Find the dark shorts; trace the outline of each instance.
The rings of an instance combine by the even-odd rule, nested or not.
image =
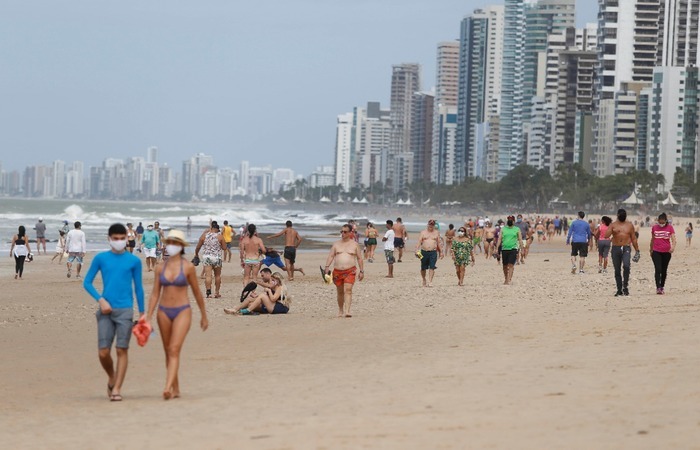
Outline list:
[[[611,241],[609,240],[599,240],[598,243],[598,248],[599,256],[603,257],[604,258],[608,258],[611,246]]]
[[[367,245],[377,245],[377,239],[375,238],[368,238],[367,241]]]
[[[111,348],[116,335],[116,348],[128,348],[133,326],[133,310],[130,308],[121,308],[119,309],[113,309],[110,314],[104,314],[98,309],[96,313],[98,337],[98,348]]]
[[[404,248],[404,242],[403,238],[394,238],[394,248]]]
[[[267,256],[262,260],[262,264],[266,266],[270,266],[275,265],[284,270],[285,270],[285,266],[283,262],[279,256],[273,257]]]
[[[283,255],[285,259],[289,260],[291,264],[294,264],[296,259],[296,247],[292,246],[286,246],[284,249],[284,253]]]
[[[436,265],[438,257],[438,254],[437,250],[430,251],[422,250],[421,252],[423,256],[421,260],[421,272],[429,269],[433,270],[436,269]]]
[[[136,241],[134,240],[129,240],[127,243],[128,247],[131,248],[135,248],[136,244]]]
[[[289,310],[289,308],[279,302],[275,302],[274,307],[272,312],[269,312],[271,314],[286,314]],[[261,308],[264,313],[268,313],[268,310],[266,308],[264,304],[263,304]]]
[[[227,248],[228,249],[230,250],[233,246],[233,242],[227,242],[225,243]]]
[[[510,250],[502,250],[501,255],[502,253],[502,264],[505,266],[510,264],[511,265],[515,265],[517,261],[518,254],[518,250],[514,249]]]
[[[394,264],[395,261],[394,252],[393,250],[387,250],[385,249],[384,251],[386,260],[388,264]]]
[[[588,253],[588,248],[589,244],[587,243],[582,243],[572,242],[571,245],[571,256],[574,256],[587,257]]]

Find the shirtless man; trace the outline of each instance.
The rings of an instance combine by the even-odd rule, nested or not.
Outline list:
[[[629,296],[629,291],[628,286],[630,271],[631,259],[638,263],[640,254],[634,225],[627,221],[627,212],[623,209],[619,209],[617,213],[617,220],[612,223],[605,232],[605,239],[611,239],[611,255],[614,267],[616,286],[617,288],[615,296]],[[635,248],[636,254],[631,258],[631,251],[630,244]]]
[[[284,235],[285,243],[284,251],[285,269],[288,274],[288,281],[293,281],[295,270],[305,274],[302,268],[295,269],[294,265],[296,258],[296,250],[302,241],[302,239],[297,231],[293,227],[293,222],[288,220],[286,223],[286,228],[279,232],[270,236],[269,239],[273,239]]]
[[[538,221],[535,227],[536,232],[537,236],[537,240],[538,244],[541,243],[543,237],[545,237],[545,227],[542,221]]]
[[[474,249],[478,248],[481,253],[483,251],[482,246],[483,237],[484,233],[484,228],[479,226],[477,226],[473,233],[473,239]],[[448,244],[447,248],[450,249],[450,247]]]
[[[358,246],[352,236],[352,229],[350,224],[344,224],[341,229],[341,240],[335,242],[332,246],[326,261],[325,272],[330,272],[329,269],[333,263],[332,278],[337,290],[337,300],[339,309],[338,313],[338,317],[351,318],[352,291],[358,266],[359,270],[358,280],[362,281],[364,277],[363,260],[359,252]]]
[[[495,236],[496,230],[491,222],[487,221],[485,224],[484,235],[484,251],[486,259],[490,258],[494,252],[495,244]]]
[[[399,255],[398,256],[397,262],[402,262],[403,251],[404,249],[405,243],[408,239],[408,235],[405,227],[403,223],[401,218],[399,217],[394,224],[394,230],[395,234],[394,243],[394,248],[398,250]]]
[[[260,256],[266,252],[266,249],[261,239],[257,236],[255,224],[248,224],[245,236],[241,239],[239,247],[240,253],[241,266],[244,270],[243,284],[246,285],[257,278],[260,267]]]
[[[421,231],[415,249],[417,253],[420,250],[422,254],[421,264],[422,287],[431,287],[438,258],[442,259],[444,256],[440,243],[440,232],[435,228],[436,222],[434,219],[430,219],[426,229]],[[428,279],[426,282],[426,271],[428,271]]]

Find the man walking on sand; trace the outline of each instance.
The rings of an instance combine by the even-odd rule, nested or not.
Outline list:
[[[396,219],[396,223],[392,226],[395,234],[394,241],[394,248],[398,250],[398,262],[402,262],[403,253],[406,241],[408,240],[408,235],[406,231],[405,225],[403,223],[400,217]]]
[[[388,266],[388,274],[385,278],[393,278],[393,265],[395,261],[394,256],[394,241],[395,233],[393,229],[393,225],[394,225],[392,220],[386,220],[386,226],[387,230],[382,240],[384,243],[384,248],[385,256]]]
[[[285,262],[285,269],[288,274],[288,281],[294,281],[294,274],[295,270],[304,274],[302,267],[295,269],[294,265],[296,261],[296,251],[302,240],[298,232],[293,227],[292,221],[288,220],[286,222],[286,228],[279,232],[270,236],[269,239],[273,239],[284,235],[285,245],[283,254]]]
[[[153,225],[148,224],[146,231],[143,234],[141,240],[143,247],[143,252],[146,259],[146,263],[147,271],[150,272],[154,270],[157,263],[157,250],[160,245],[160,233],[154,229]]]
[[[617,213],[617,220],[610,225],[606,231],[605,236],[606,239],[611,239],[611,256],[614,267],[616,286],[617,288],[615,296],[629,296],[629,290],[630,260],[639,261],[640,257],[640,253],[635,229],[633,224],[626,220],[627,216],[626,210],[620,208]],[[634,247],[636,252],[633,258],[631,258],[631,249],[630,244]]]
[[[74,229],[69,232],[66,237],[66,243],[65,248],[69,255],[67,261],[67,278],[71,277],[73,263],[77,262],[76,279],[80,279],[80,273],[82,266],[84,257],[86,253],[86,239],[85,234],[81,229],[81,223],[77,220],[74,224]]]
[[[40,217],[34,228],[36,232],[36,237],[37,255],[40,255],[40,250],[43,245],[44,254],[46,255],[46,237],[45,239],[46,226],[44,222],[43,223],[43,218]]]
[[[133,296],[136,295],[140,319],[144,316],[144,293],[142,283],[142,265],[139,258],[126,251],[127,241],[127,231],[123,224],[113,224],[108,231],[110,250],[97,254],[92,262],[83,284],[84,288],[100,306],[96,313],[98,334],[98,354],[100,362],[108,377],[107,391],[110,401],[122,401],[121,390],[128,364],[128,349],[133,327]],[[101,275],[103,288],[101,293],[92,285],[98,271]],[[117,359],[116,370],[110,351],[116,336]]]
[[[352,318],[351,310],[352,300],[352,289],[354,284],[358,265],[359,269],[358,281],[362,281],[364,277],[363,263],[363,259],[359,253],[358,247],[353,238],[351,225],[345,223],[341,229],[341,240],[335,242],[332,246],[326,261],[325,272],[328,273],[332,263],[333,266],[332,278],[337,290],[337,300],[339,309],[338,317]]]
[[[444,256],[440,241],[440,234],[436,227],[436,221],[433,219],[429,219],[426,230],[422,230],[419,235],[416,247],[416,253],[420,250],[422,256],[420,260],[421,262],[422,287],[431,287],[438,258],[442,259]],[[426,271],[428,271],[428,278],[426,281]]]
[[[579,218],[573,221],[569,229],[566,240],[566,245],[571,244],[571,262],[572,264],[571,273],[575,274],[577,269],[576,258],[578,255],[579,261],[578,268],[579,274],[584,274],[585,259],[587,256],[590,242],[592,238],[591,230],[589,224],[584,220],[585,214],[583,211],[579,211],[578,216]]]

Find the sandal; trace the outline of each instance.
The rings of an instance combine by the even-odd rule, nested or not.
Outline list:
[[[206,298],[211,298],[211,289],[207,289],[206,292]]]
[[[214,298],[221,298],[221,294],[218,293],[214,295]]]
[[[114,394],[110,396],[110,401],[114,402],[118,402],[122,401],[122,396],[119,394]]]

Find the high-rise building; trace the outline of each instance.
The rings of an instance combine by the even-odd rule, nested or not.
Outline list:
[[[250,187],[249,174],[250,164],[249,166],[249,161],[241,161],[240,165],[239,174],[239,188],[245,193],[242,195],[248,195]]]
[[[391,127],[390,120],[390,111],[382,109],[379,102],[368,102],[366,109],[356,107],[354,112],[355,134],[355,146],[356,160],[353,186],[358,187],[370,187],[382,179],[382,173],[386,168],[382,166],[382,154],[387,154],[390,144]]]
[[[390,118],[391,130],[387,179],[391,181],[391,187],[396,191],[403,189],[408,182],[412,181],[413,158],[411,152],[411,130],[414,93],[421,91],[421,66],[416,63],[395,64],[392,68]]]
[[[659,23],[659,33],[660,51],[661,57],[660,66],[673,66],[677,67],[698,66],[698,45],[700,22],[700,0],[661,0],[661,17]]]
[[[411,129],[411,153],[413,156],[413,167],[412,182],[420,181],[425,182],[430,182],[431,178],[432,157],[433,145],[433,127],[435,98],[433,94],[424,92],[414,93]]]
[[[147,155],[146,162],[149,163],[157,163],[157,161],[158,147],[152,146],[147,149]]]
[[[645,114],[641,118],[646,118],[647,126],[643,128],[644,122],[640,120],[637,137],[638,139],[637,154],[639,158],[645,157],[645,161],[637,165],[653,173],[663,174],[667,191],[672,187],[675,173],[679,168],[692,177],[698,169],[697,147],[698,129],[698,106],[700,99],[698,89],[699,67],[655,67],[652,87],[644,90],[641,94],[640,104],[644,105]]]
[[[498,179],[502,178],[513,168],[522,162],[523,146],[522,123],[524,54],[525,14],[525,0],[505,0],[503,53],[502,88],[499,130],[498,171]]]
[[[438,116],[437,131],[434,135],[438,141],[432,146],[436,151],[432,156],[431,178],[436,183],[450,185],[458,182],[457,177],[460,171],[457,167],[458,162],[455,157],[460,153],[456,150],[457,142],[457,108],[453,106],[440,105],[436,107]]]
[[[437,49],[436,74],[436,80],[435,95],[433,109],[433,121],[432,128],[430,160],[439,153],[437,146],[439,139],[438,133],[440,117],[438,111],[439,106],[443,106],[456,108],[459,96],[460,44],[460,40],[454,41],[439,42]],[[432,162],[429,169],[426,173],[425,169],[421,170],[419,176],[414,173],[414,177],[423,179],[426,175],[432,179],[433,164]],[[427,161],[426,157],[419,162],[413,161],[417,168]]]
[[[335,155],[335,161],[336,185],[341,185],[346,192],[352,187],[351,183],[353,150],[352,144],[353,124],[353,113],[347,113],[337,116],[336,132]]]
[[[487,128],[481,125],[489,122],[491,114],[498,114],[501,100],[501,83],[503,52],[503,24],[504,10],[503,6],[493,6],[488,8],[475,10],[472,15],[463,19],[461,23],[458,94],[455,155],[449,157],[441,156],[440,161],[453,160],[456,173],[443,176],[447,179],[451,179],[458,183],[467,177],[482,176],[485,162],[483,151],[486,143],[477,140],[477,128],[481,126],[480,137],[485,140],[488,136],[482,132]],[[436,115],[449,114],[445,109],[438,113],[436,107]],[[438,138],[434,143],[434,148],[441,144]],[[438,133],[439,126],[433,132]],[[477,147],[482,150],[477,153]]]
[[[623,173],[629,168],[635,166],[634,151],[630,152],[628,143],[624,137],[616,148],[614,132],[621,127],[616,126],[615,121],[620,114],[615,108],[620,105],[625,111],[625,116],[629,113],[631,98],[634,92],[639,93],[640,89],[620,93],[623,83],[652,83],[653,67],[661,62],[659,43],[659,37],[663,32],[663,12],[662,3],[666,0],[599,0],[597,60],[595,85],[593,145],[592,167],[595,174],[601,176]],[[624,152],[616,155],[617,150]]]

